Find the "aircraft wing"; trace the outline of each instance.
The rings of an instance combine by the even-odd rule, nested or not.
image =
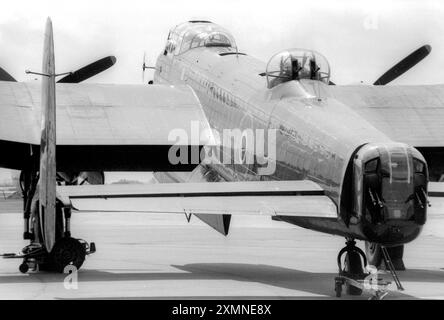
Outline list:
[[[373,86],[361,85],[339,86],[328,86],[328,95],[342,102],[350,107],[372,124],[378,129],[386,134],[395,141],[403,142],[416,147],[444,147],[444,85],[410,86]]]
[[[161,163],[153,163],[145,168],[144,164],[157,161],[167,161],[169,147],[177,142],[169,140],[169,134],[175,130],[181,130],[189,140],[184,143],[188,146],[193,145],[203,146],[211,143],[212,136],[198,136],[193,141],[192,124],[196,126],[200,133],[209,132],[209,125],[199,101],[193,90],[188,86],[150,85],[69,84],[56,84],[57,106],[57,161],[58,169],[68,168],[74,171],[77,164],[85,170],[96,170],[101,167],[105,170],[126,170],[117,165],[113,168],[114,164],[125,163],[132,168],[143,170],[163,168]],[[41,128],[41,86],[38,82],[24,83],[0,81],[0,148],[1,152],[0,167],[15,169],[22,169],[26,164],[26,160],[30,153],[39,151]],[[119,161],[125,157],[133,160],[133,164],[128,161]],[[36,148],[30,152],[30,145]]]
[[[322,188],[312,181],[252,181],[246,182],[185,183],[168,183],[145,185],[95,185],[73,186],[59,186],[57,190],[59,196],[63,203],[78,211],[131,212],[197,214],[214,215],[257,215],[280,216],[312,217],[337,219],[337,207],[331,199],[326,196]]]

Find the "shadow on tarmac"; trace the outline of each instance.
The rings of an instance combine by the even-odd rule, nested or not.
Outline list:
[[[242,282],[257,283],[298,291],[294,297],[287,295],[283,297],[254,297],[258,298],[303,298],[300,291],[327,297],[335,297],[334,282],[335,273],[314,273],[267,265],[224,263],[198,263],[172,266],[184,272],[159,272],[155,270],[124,270],[124,272],[120,269],[103,271],[84,269],[80,271],[78,277],[80,282],[107,281],[111,282],[118,281],[145,281],[168,280],[176,281],[187,280],[230,280]],[[63,282],[65,276],[61,274],[55,274],[42,272],[38,273],[6,275],[0,277],[0,283],[31,283],[54,282]],[[413,269],[398,273],[401,281],[416,282],[433,282],[444,283],[444,271],[433,271]],[[398,291],[391,291],[387,298],[416,299],[415,297]],[[360,297],[342,296],[346,298],[368,298],[367,293]],[[241,296],[236,298],[248,299],[254,298]],[[161,297],[175,299],[184,297]],[[215,296],[207,296],[202,298],[215,298]],[[310,295],[305,298],[318,298]],[[150,299],[159,297],[144,297]],[[226,299],[235,297],[220,297]],[[385,278],[390,276],[385,274]]]

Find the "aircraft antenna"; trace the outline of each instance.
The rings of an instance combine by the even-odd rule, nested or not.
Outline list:
[[[154,70],[157,68],[153,67],[147,66],[146,61],[146,53],[145,51],[143,56],[142,75],[142,81],[144,84],[145,80],[145,70],[148,69],[154,69]],[[151,81],[150,81],[151,83],[153,82]]]
[[[142,75],[142,83],[146,82],[145,81],[144,78],[146,65],[145,61],[146,57],[146,52],[144,52],[143,57]]]

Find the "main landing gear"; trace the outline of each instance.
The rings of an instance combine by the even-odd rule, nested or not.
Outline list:
[[[0,256],[9,259],[24,259],[18,268],[20,272],[25,273],[30,270],[37,271],[46,271],[63,273],[66,266],[72,265],[79,269],[82,265],[86,256],[95,252],[96,248],[94,243],[89,244],[83,240],[71,237],[70,225],[71,213],[71,208],[64,207],[60,201],[56,201],[56,220],[54,233],[56,240],[53,247],[50,251],[45,248],[43,230],[41,220],[44,217],[39,214],[39,202],[33,199],[36,192],[38,178],[38,174],[29,172],[23,172],[20,178],[24,202],[24,240],[30,240],[30,244],[23,248],[21,253],[17,254],[4,254]]]
[[[63,273],[66,266],[72,265],[79,269],[82,265],[86,256],[95,252],[96,248],[94,243],[89,244],[81,239],[72,238],[69,230],[71,213],[70,208],[63,208],[60,203],[57,203],[56,210],[56,241],[51,251],[46,250],[43,244],[38,211],[38,202],[34,203],[31,215],[32,232],[28,233],[31,235],[31,243],[23,249],[20,254],[4,254],[3,257],[9,259],[24,259],[19,267],[19,272],[26,273],[30,270],[35,271],[46,271]]]

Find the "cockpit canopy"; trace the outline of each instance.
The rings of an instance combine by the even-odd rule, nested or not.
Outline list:
[[[268,88],[272,88],[279,84],[293,80],[308,79],[321,81],[327,84],[329,83],[330,75],[330,68],[328,62],[324,56],[317,52],[312,50],[298,49],[289,49],[273,56],[268,63],[266,72]]]
[[[174,55],[178,55],[187,52],[188,50],[200,47],[223,47],[232,49],[237,52],[236,44],[232,35],[226,30],[218,25],[215,24],[208,21],[190,21],[180,24],[171,30],[167,41],[166,52],[174,53]]]

